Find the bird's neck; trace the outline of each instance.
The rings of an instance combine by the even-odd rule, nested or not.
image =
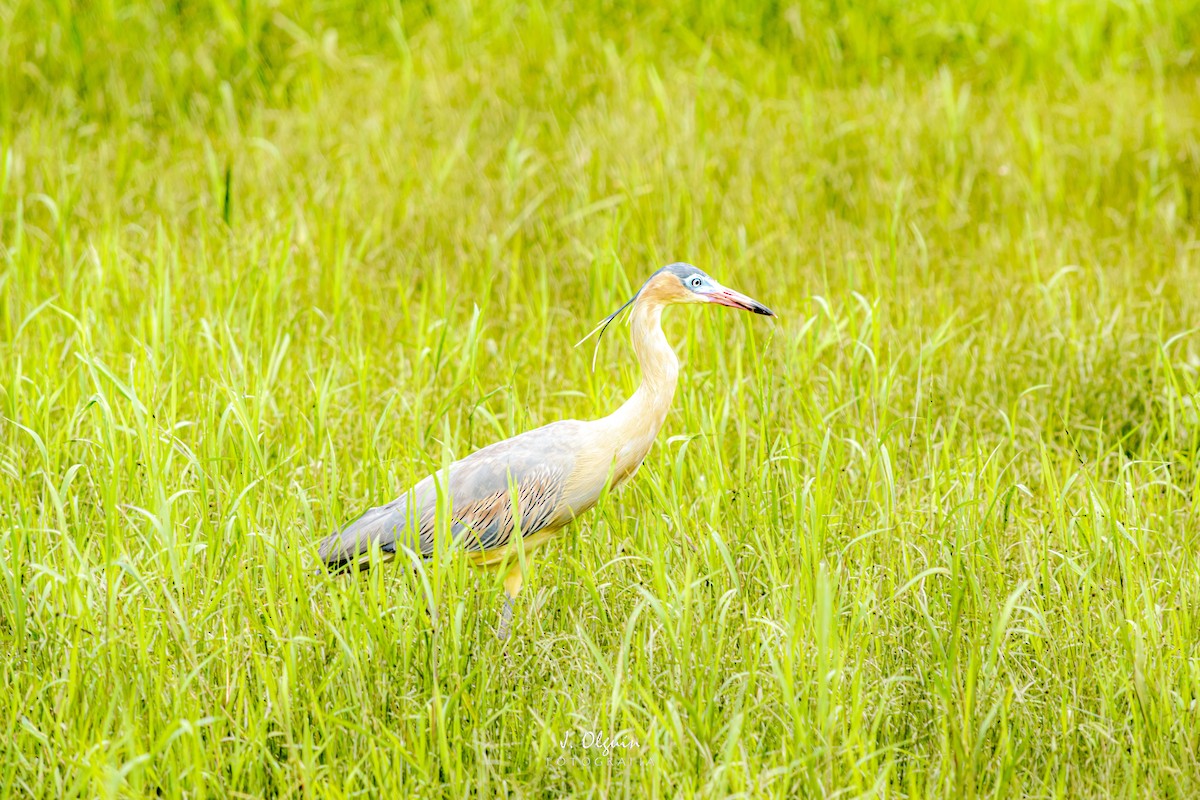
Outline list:
[[[641,368],[641,383],[635,393],[618,409],[604,420],[613,439],[623,445],[617,457],[619,470],[623,467],[635,468],[641,462],[665,420],[674,396],[679,370],[679,362],[673,350],[667,341],[661,326],[662,302],[652,297],[635,300],[631,316],[631,340]],[[631,460],[636,463],[624,464],[620,462]]]

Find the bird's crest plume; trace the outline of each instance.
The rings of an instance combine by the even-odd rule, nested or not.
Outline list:
[[[607,328],[618,316],[636,300],[637,296],[636,294],[615,311],[603,320],[578,342],[574,346],[578,347],[598,332],[599,333],[593,351],[591,370],[594,374],[596,360],[600,343]]]

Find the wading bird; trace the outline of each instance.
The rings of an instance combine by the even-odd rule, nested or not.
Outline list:
[[[697,267],[676,262],[655,272],[632,298],[598,325],[584,340],[605,328],[630,305],[631,340],[643,374],[640,386],[624,404],[610,415],[593,421],[561,420],[486,447],[425,478],[389,504],[373,508],[321,542],[318,553],[329,569],[367,568],[373,546],[388,560],[404,547],[428,559],[448,544],[458,544],[467,551],[476,566],[505,571],[505,599],[497,635],[507,639],[514,600],[523,582],[521,547],[526,555],[573,519],[593,507],[606,490],[619,488],[638,471],[665,419],[675,392],[679,363],[661,328],[661,312],[667,305],[712,303],[774,317],[772,310],[744,295],[722,286]],[[443,509],[449,511],[449,524],[436,525],[440,493]],[[448,532],[452,541],[439,546],[439,530]]]

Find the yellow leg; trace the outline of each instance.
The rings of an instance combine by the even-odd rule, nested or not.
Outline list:
[[[523,577],[519,562],[511,565],[503,581],[506,596],[502,609],[500,622],[497,632],[498,639],[503,640],[508,639],[512,615],[512,603],[522,587]]]
[[[523,573],[519,563],[513,563],[509,569],[504,581],[504,586],[506,594],[511,598],[515,598],[522,588],[523,582]]]

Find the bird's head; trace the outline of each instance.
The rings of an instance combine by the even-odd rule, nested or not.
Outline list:
[[[753,312],[757,314],[774,317],[774,313],[764,305],[746,295],[723,286],[697,267],[686,263],[678,262],[664,267],[653,274],[642,287],[637,296],[658,300],[661,304],[696,303],[721,305]]]
[[[748,296],[723,286],[697,267],[683,262],[675,262],[654,272],[633,297],[605,319],[576,345],[577,346],[599,332],[596,344],[596,350],[607,326],[628,307],[640,301],[649,301],[660,306],[675,304],[716,304],[749,311],[771,317],[777,316],[769,308]],[[593,370],[595,365],[595,349],[593,355]]]

